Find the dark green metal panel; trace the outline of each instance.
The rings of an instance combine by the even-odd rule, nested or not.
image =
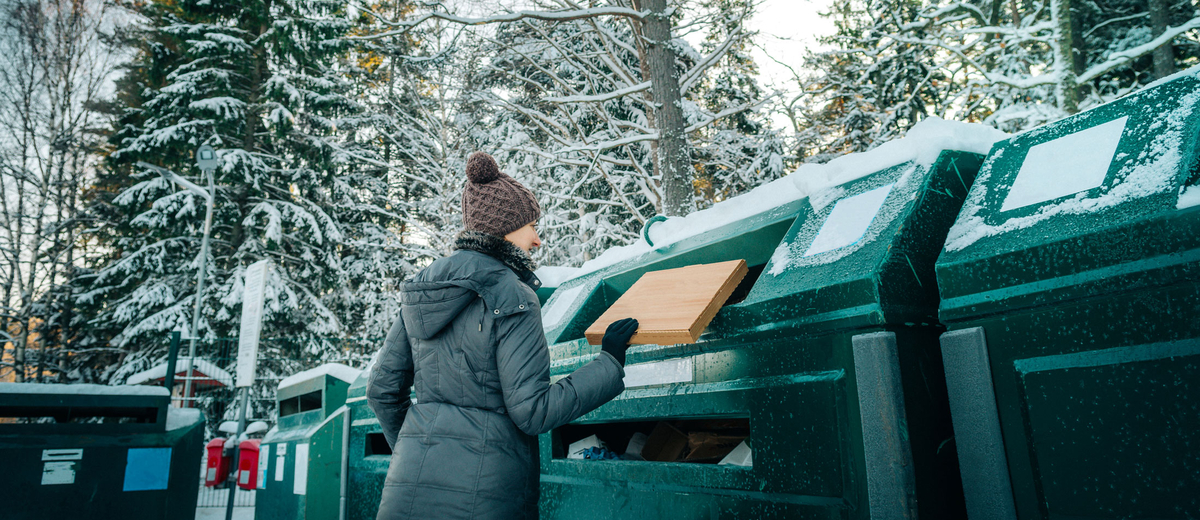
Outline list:
[[[942,330],[936,319],[938,297],[932,264],[982,159],[970,153],[944,152],[933,165],[902,164],[843,185],[818,209],[804,200],[564,283],[547,307],[546,317],[564,311],[561,322],[548,324],[548,338],[561,340],[551,346],[552,378],[564,377],[599,352],[579,338],[583,329],[644,272],[686,265],[745,258],[757,276],[744,301],[723,307],[697,344],[638,346],[627,354],[628,369],[653,362],[690,361],[691,382],[635,387],[569,426],[577,431],[636,421],[713,418],[748,418],[754,463],[752,467],[634,461],[590,461],[555,458],[560,431],[541,436],[542,478],[541,514],[545,518],[886,518],[890,511],[870,511],[867,482],[873,477],[864,450],[864,429],[894,428],[914,463],[903,469],[922,518],[962,518],[963,510],[937,338]],[[892,408],[876,410],[893,425],[863,424],[859,397],[874,390],[857,386],[853,338],[884,331],[894,334],[894,356],[884,360],[899,377]],[[889,185],[893,185],[863,240],[824,255],[803,256],[838,201]]]
[[[983,166],[980,176],[938,262],[937,273],[943,300],[939,315],[952,330],[980,327],[985,338],[999,423],[1018,518],[1193,518],[1200,515],[1200,459],[1197,455],[1200,425],[1200,319],[1200,207],[1178,207],[1179,195],[1197,182],[1200,132],[1200,81],[1192,74],[997,144]],[[1001,210],[1030,148],[1123,119],[1125,127],[1102,184],[1082,192],[1007,211]]]
[[[390,450],[386,450],[386,441],[380,445],[382,430],[374,414],[367,405],[366,396],[366,383],[370,372],[364,372],[350,387],[346,405],[350,408],[352,419],[348,466],[347,520],[374,520],[377,515],[384,482],[390,463]]]
[[[321,391],[321,408],[280,417],[276,427],[263,438],[262,446],[269,451],[269,466],[265,483],[256,495],[255,518],[261,520],[292,520],[338,518],[340,510],[343,442],[343,424],[349,414],[342,407],[346,399],[349,383],[328,375],[320,375],[309,380],[296,383],[278,392],[277,401],[316,391]],[[297,486],[297,470],[304,471],[302,477],[303,485]],[[282,479],[277,481],[277,473],[282,469]],[[298,453],[306,449],[308,454]]]
[[[5,519],[19,520],[77,518],[135,518],[151,520],[191,519],[195,515],[200,462],[203,451],[204,420],[201,416],[192,424],[166,430],[168,395],[160,396],[99,395],[30,393],[26,394],[5,393],[2,397],[6,416],[18,415],[13,407],[23,407],[27,417],[56,416],[65,418],[68,414],[125,413],[130,409],[141,409],[144,422],[123,424],[112,421],[102,424],[34,424],[0,423],[0,454],[6,485],[0,487],[0,501]],[[44,472],[50,471],[54,450],[81,450],[66,459],[73,482],[57,484],[44,480]],[[130,452],[135,450],[152,450],[163,455],[162,463],[145,466]]]

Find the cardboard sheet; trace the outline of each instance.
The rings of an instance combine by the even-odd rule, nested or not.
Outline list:
[[[703,331],[749,271],[743,259],[719,263],[695,265],[646,273],[584,332],[589,344],[600,344],[608,324],[631,316],[639,321],[639,330],[631,340],[631,344],[659,344],[663,345],[695,343]]]

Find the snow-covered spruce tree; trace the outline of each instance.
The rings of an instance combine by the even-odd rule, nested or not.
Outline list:
[[[807,70],[814,71],[810,77],[798,78],[808,99],[803,101],[794,120],[801,154],[811,161],[822,162],[846,153],[861,152],[901,135],[928,114],[942,114],[945,108],[941,89],[947,85],[948,71],[938,67],[932,50],[928,47],[890,39],[889,35],[901,32],[916,15],[921,7],[920,0],[835,0],[826,15],[834,20],[836,34],[821,39],[831,50],[811,53],[805,59]],[[907,31],[920,34],[919,30]]]
[[[360,32],[354,39],[359,45],[356,55],[362,77],[358,82],[362,101],[373,114],[372,125],[367,133],[373,141],[379,143],[380,165],[388,170],[390,210],[397,215],[397,231],[404,256],[410,260],[413,268],[425,265],[448,251],[461,227],[460,201],[466,157],[475,150],[493,150],[487,129],[489,105],[473,95],[473,85],[487,47],[462,25],[436,21],[421,25],[405,33],[388,37],[377,37],[379,18],[405,20],[412,8],[409,2],[371,4],[359,17]]]
[[[264,311],[264,336],[292,337],[303,352],[270,352],[280,342],[264,342],[263,358],[318,359],[340,355],[317,347],[317,337],[383,334],[376,316],[390,303],[380,295],[380,280],[403,267],[387,251],[397,245],[389,230],[393,217],[385,208],[386,184],[381,169],[364,166],[376,156],[358,140],[366,115],[350,94],[347,76],[349,43],[342,39],[349,27],[340,2],[304,0],[189,0],[148,4],[146,44],[124,85],[131,103],[116,136],[108,173],[97,190],[116,194],[96,200],[109,217],[98,235],[112,252],[78,298],[92,310],[89,341],[121,349],[127,357],[112,377],[118,380],[162,357],[160,346],[170,330],[190,329],[205,204],[204,198],[174,186],[154,172],[135,166],[137,160],[161,165],[205,187],[191,154],[202,143],[219,148],[212,240],[199,334],[209,337],[236,335],[246,266],[265,257],[273,262]],[[266,376],[296,367],[264,367]]]
[[[1196,36],[1200,29],[1200,14],[1192,2],[1163,5],[1155,0],[1132,0],[1115,4],[1090,0],[1037,0],[1004,4],[999,0],[980,4],[969,2],[927,5],[901,30],[886,35],[886,39],[921,46],[936,51],[938,67],[953,72],[951,88],[946,91],[947,103],[959,119],[982,120],[1008,131],[1027,129],[1100,103],[1110,101],[1180,67],[1197,62]]]
[[[766,114],[759,108],[769,100],[757,82],[758,68],[749,52],[752,35],[746,34],[745,24],[753,14],[754,3],[746,0],[715,0],[704,7],[712,12],[712,23],[701,47],[702,52],[711,54],[722,45],[729,45],[728,50],[698,82],[697,87],[690,92],[684,106],[689,125],[704,121],[708,114],[718,114],[730,109],[735,112],[695,131],[689,136],[696,173],[693,183],[698,197],[697,205],[702,208],[776,179],[784,173],[784,141],[778,132],[770,128]],[[698,104],[704,110],[694,110]]]
[[[529,183],[542,200],[545,217],[540,227],[549,243],[557,245],[539,252],[538,260],[548,264],[579,265],[607,248],[635,241],[645,220],[664,210],[667,198],[656,154],[664,153],[656,111],[662,108],[654,82],[648,78],[646,41],[636,20],[592,18],[567,21],[524,21],[500,25],[491,44],[497,49],[478,95],[494,104],[493,138],[501,164],[510,174]],[[778,145],[771,144],[771,136],[735,122],[723,123],[728,118],[759,109],[762,94],[743,88],[747,85],[730,80],[738,74],[723,58],[749,35],[724,22],[704,55],[680,38],[671,40],[683,108],[690,206],[700,207],[781,175]],[[747,10],[713,9],[693,12],[676,11],[678,26],[715,27],[712,21],[749,15]],[[704,82],[721,64],[731,67],[722,79]],[[759,115],[749,115],[740,122],[758,121]],[[722,92],[706,97],[704,92],[722,88]]]

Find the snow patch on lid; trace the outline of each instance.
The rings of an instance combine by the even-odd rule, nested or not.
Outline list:
[[[286,378],[279,383],[278,389],[282,390],[287,387],[322,376],[328,375],[352,384],[362,371],[348,366],[336,363],[328,363],[318,367],[300,372]]]
[[[574,277],[579,270],[578,268],[561,266],[543,266],[534,271],[534,273],[542,283],[542,287],[558,287],[564,282]]]
[[[576,276],[581,276],[719,227],[763,213],[778,207],[891,167],[910,162],[926,166],[932,164],[943,151],[950,150],[987,154],[995,142],[1008,138],[1009,134],[985,125],[943,120],[937,117],[928,117],[912,127],[903,138],[884,143],[870,151],[845,155],[823,164],[805,164],[787,176],[760,186],[746,193],[718,203],[707,209],[695,212],[683,217],[673,217],[652,226],[648,232],[655,246],[651,247],[643,238],[627,246],[611,248],[596,258],[583,264]],[[827,204],[838,198],[831,196],[818,201]],[[827,195],[837,195],[836,189]]]
[[[1181,188],[1179,197],[1177,203],[1177,209],[1184,209],[1200,205],[1200,186],[1186,186]]]
[[[92,384],[49,384],[27,383],[0,383],[0,394],[15,394],[19,393],[30,394],[87,395],[104,395],[169,396],[167,389],[162,387],[134,386],[127,385],[115,386]]]
[[[166,431],[171,431],[193,425],[201,420],[201,411],[197,408],[181,408],[169,407],[167,411]]]
[[[984,203],[987,199],[989,189],[1004,189],[990,184],[993,164],[1003,155],[1003,148],[991,155],[983,165],[959,217],[949,231],[945,247],[946,251],[954,252],[962,250],[985,238],[1031,227],[1058,215],[1094,213],[1174,188],[1173,181],[1180,171],[1183,158],[1181,151],[1185,137],[1183,133],[1195,105],[1200,102],[1200,91],[1190,93],[1182,98],[1175,109],[1155,117],[1149,127],[1135,131],[1153,132],[1154,138],[1135,160],[1125,163],[1108,189],[1091,197],[1084,191],[1064,200],[1041,205],[1034,214],[1011,218],[992,225],[983,217]],[[1117,159],[1123,159],[1122,154],[1118,154]]]

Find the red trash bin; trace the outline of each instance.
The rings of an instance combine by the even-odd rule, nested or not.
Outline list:
[[[219,485],[226,480],[229,471],[229,466],[230,462],[229,457],[224,456],[224,450],[225,438],[216,438],[206,444],[207,458],[205,478],[205,486],[210,487]]]
[[[239,450],[239,455],[238,476],[237,485],[242,488],[248,490],[253,490],[257,488],[260,440],[256,439],[250,439],[240,443]]]

